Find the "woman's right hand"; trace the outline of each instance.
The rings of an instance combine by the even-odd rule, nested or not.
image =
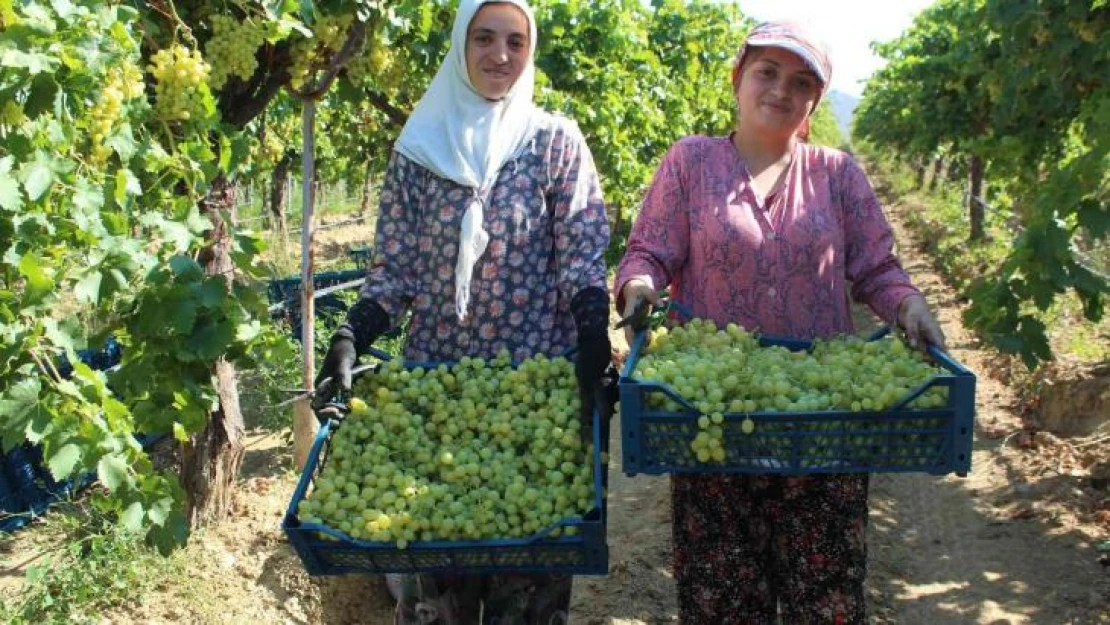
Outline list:
[[[348,328],[342,327],[332,336],[329,348],[319,372],[315,380],[315,391],[313,399],[313,407],[318,410],[333,400],[339,391],[350,392],[352,380],[352,370],[358,358],[353,335]]]
[[[924,297],[918,294],[912,294],[904,298],[899,306],[898,323],[904,332],[910,346],[925,351],[930,344],[935,346],[942,351],[946,351],[946,342],[944,334],[930,309]]]
[[[655,288],[645,280],[638,278],[633,278],[626,282],[622,288],[620,296],[625,305],[622,314],[622,319],[628,319],[636,312],[636,308],[644,302],[654,306],[659,305],[659,295]],[[625,336],[627,343],[631,347],[635,334],[638,329],[634,324],[629,324],[624,327]]]

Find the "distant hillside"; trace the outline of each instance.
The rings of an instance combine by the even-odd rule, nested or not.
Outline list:
[[[859,102],[859,98],[832,88],[827,96],[834,115],[845,139],[850,140],[850,127],[854,111]]]

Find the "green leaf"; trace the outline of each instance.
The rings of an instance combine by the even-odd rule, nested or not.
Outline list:
[[[232,341],[234,335],[231,325],[227,323],[208,322],[198,327],[194,333],[190,346],[199,359],[207,361],[217,358],[225,352],[227,347]]]
[[[44,335],[52,345],[64,349],[68,351],[72,351],[76,349],[74,338],[74,327],[75,319],[71,317],[60,319],[47,318],[42,321]]]
[[[165,523],[153,527],[148,535],[150,540],[162,555],[169,555],[176,548],[183,546],[188,536],[188,525],[184,516],[176,507],[170,513]]]
[[[198,235],[202,235],[212,229],[213,225],[211,220],[200,213],[195,204],[190,207],[185,219],[184,223],[191,233]]]
[[[41,383],[37,376],[28,376],[8,388],[0,391],[0,421],[4,426],[0,431],[3,436],[3,449],[8,449],[22,441],[28,428],[42,432],[50,427],[50,415],[44,402],[40,402]]]
[[[143,520],[145,516],[145,512],[141,502],[136,501],[130,504],[120,516],[120,523],[127,531],[136,533],[141,529]]]
[[[26,52],[12,49],[8,49],[0,53],[0,66],[12,68],[25,68],[30,75],[35,75],[52,70],[59,62],[58,58],[39,52]]]
[[[19,211],[22,206],[22,196],[17,182],[6,172],[0,171],[0,208],[14,212]]]
[[[135,139],[130,124],[122,124],[119,130],[107,138],[105,144],[116,152],[122,161],[126,163],[138,152],[139,144]]]
[[[191,257],[179,254],[171,257],[168,262],[175,277],[181,280],[192,282],[202,279],[204,275],[202,267]]]
[[[19,270],[26,280],[26,294],[28,299],[33,302],[39,302],[54,289],[54,280],[47,275],[39,259],[29,252],[20,259]]]
[[[246,323],[242,323],[237,326],[236,337],[237,341],[246,343],[252,341],[260,335],[262,331],[261,323],[257,320],[253,320]]]
[[[133,486],[133,480],[129,470],[129,466],[125,459],[115,454],[112,454],[102,457],[98,464],[97,470],[99,479],[109,490],[113,492],[124,486],[130,487]]]
[[[95,305],[98,301],[103,274],[97,269],[93,269],[78,281],[74,287],[74,295],[79,302]]]
[[[169,328],[173,330],[176,335],[183,336],[187,336],[191,334],[196,321],[197,314],[196,303],[191,300],[178,300],[171,306],[170,310],[164,311],[168,315],[168,319]]]
[[[55,179],[54,172],[48,162],[43,159],[38,159],[34,162],[29,164],[21,170],[24,180],[24,187],[30,200],[35,201],[42,197],[50,188],[53,184]]]
[[[226,284],[222,278],[216,277],[209,277],[200,284],[193,286],[192,291],[195,299],[201,307],[208,308],[218,308],[228,295]]]
[[[48,467],[51,473],[56,480],[63,480],[69,477],[73,472],[82,455],[79,446],[73,443],[67,443],[51,456],[47,462]]]
[[[70,0],[51,0],[51,6],[60,18],[67,20],[75,12],[76,8]]]
[[[170,516],[174,508],[174,502],[172,498],[168,497],[163,497],[157,501],[147,510],[147,514],[153,524],[159,526],[163,525]]]
[[[74,205],[84,211],[89,212],[98,211],[104,206],[104,198],[102,189],[84,177],[77,181],[72,199]]]
[[[138,195],[142,193],[142,188],[140,182],[133,172],[126,168],[122,168],[117,171],[114,197],[117,203],[121,207],[127,207],[127,197],[130,195]]]

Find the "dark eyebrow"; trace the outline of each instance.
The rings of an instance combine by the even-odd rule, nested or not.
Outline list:
[[[496,35],[497,31],[491,28],[478,26],[474,28],[470,33],[470,35],[485,34]],[[527,38],[528,34],[524,32],[516,31],[508,33],[507,37],[516,37]]]
[[[773,65],[777,68],[781,66],[781,64],[774,60],[770,58],[760,57],[753,62],[765,62]],[[800,72],[816,80],[820,80],[815,72],[809,69],[808,64],[805,69]]]

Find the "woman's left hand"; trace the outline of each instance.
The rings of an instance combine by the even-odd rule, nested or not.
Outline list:
[[[898,316],[898,324],[904,331],[911,347],[920,348],[923,352],[930,343],[942,351],[946,351],[945,337],[936,319],[930,310],[924,297],[919,294],[913,294],[904,298],[900,304]]]

